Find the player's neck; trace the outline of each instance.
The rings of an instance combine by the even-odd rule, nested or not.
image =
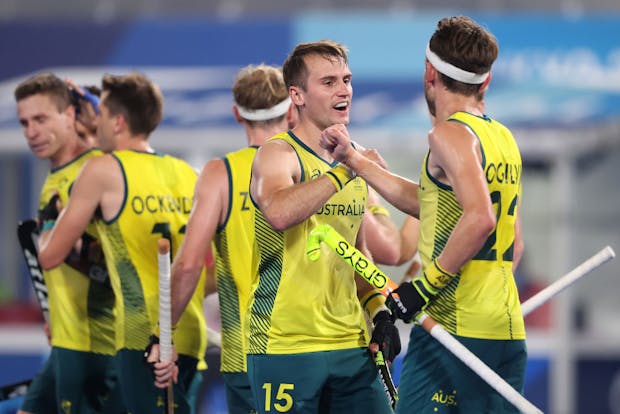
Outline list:
[[[316,154],[328,162],[332,162],[333,158],[330,152],[320,146],[320,138],[322,131],[314,123],[308,122],[300,122],[297,127],[292,129],[293,134],[298,138]]]
[[[246,124],[246,135],[248,146],[260,146],[266,142],[270,138],[287,130],[287,126],[285,122],[263,127],[248,127]]]
[[[447,119],[456,112],[465,112],[477,115],[483,115],[485,105],[474,96],[467,96],[451,93],[442,94],[437,97],[436,104],[436,117],[439,122]]]
[[[73,160],[91,148],[88,144],[81,139],[76,133],[74,136],[68,137],[65,143],[50,159],[50,167],[53,169],[66,164]]]
[[[149,143],[147,139],[149,137],[141,133],[141,135],[124,135],[119,138],[116,146],[116,150],[130,150],[148,152],[154,152]]]

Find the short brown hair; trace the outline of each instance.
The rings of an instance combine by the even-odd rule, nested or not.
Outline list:
[[[159,88],[154,83],[141,73],[134,72],[123,76],[106,74],[103,78],[102,83],[102,92],[109,92],[102,104],[106,106],[112,115],[122,114],[126,119],[131,133],[135,135],[140,134],[146,134],[147,136],[160,124],[163,114],[163,97]]]
[[[316,54],[330,60],[341,60],[348,65],[348,49],[343,45],[337,42],[330,40],[321,40],[314,42],[302,43],[298,44],[285,61],[283,65],[283,73],[284,79],[287,89],[291,86],[299,86],[303,89],[306,90],[307,68],[304,60],[304,56]]]
[[[283,80],[282,70],[278,67],[261,64],[256,66],[250,65],[243,68],[238,73],[232,88],[235,104],[247,109],[252,110],[268,109],[282,102],[289,97],[288,90]],[[272,119],[279,120],[285,115]],[[264,122],[262,121],[245,121],[250,122]],[[265,120],[270,122],[273,120]]]
[[[497,41],[493,35],[469,17],[461,16],[444,18],[438,22],[437,28],[430,40],[429,46],[432,51],[443,60],[461,69],[478,74],[489,72],[498,55],[499,50]],[[470,96],[479,93],[481,84],[473,85],[460,82],[440,73],[442,81],[450,91]]]
[[[16,102],[20,101],[34,95],[40,94],[49,96],[52,100],[57,108],[59,113],[64,111],[72,102],[69,88],[64,81],[54,74],[49,72],[45,72],[33,76],[19,84],[15,89],[14,94]]]

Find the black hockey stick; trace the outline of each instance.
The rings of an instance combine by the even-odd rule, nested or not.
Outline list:
[[[28,387],[32,380],[26,380],[16,383],[7,385],[0,388],[0,401],[4,401],[20,396],[25,395]]]
[[[17,230],[18,239],[26,262],[31,279],[33,287],[43,314],[45,321],[49,324],[49,315],[48,292],[43,276],[41,267],[38,261],[38,257],[36,245],[36,240],[38,236],[38,227],[35,220],[29,219],[18,223]]]
[[[385,361],[383,355],[382,351],[378,351],[378,352],[375,358],[375,362],[378,369],[381,380],[388,399],[392,408],[395,408],[396,403],[399,398],[398,393],[393,381],[390,370]]]

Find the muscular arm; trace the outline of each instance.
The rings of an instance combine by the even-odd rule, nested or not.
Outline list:
[[[416,253],[418,249],[419,231],[419,220],[411,216],[407,216],[400,230],[400,237],[401,243],[400,256],[397,265],[403,264],[411,259]]]
[[[283,141],[271,141],[261,146],[254,158],[250,188],[252,198],[258,205],[263,215],[275,230],[281,231],[300,223],[316,212],[337,191],[331,181],[324,175],[317,179],[306,182],[300,183],[301,169],[298,158],[293,149],[289,144]]]
[[[518,266],[521,260],[523,254],[524,248],[524,242],[522,237],[521,224],[520,210],[518,208],[515,223],[515,236],[514,243],[513,262],[513,267],[513,273]]]
[[[399,259],[401,247],[401,241],[399,231],[392,220],[388,215],[373,213],[368,207],[363,217],[366,244],[376,263],[391,265],[396,265]],[[373,190],[369,188],[369,196],[367,206],[369,207],[373,205],[380,206],[379,198]]]
[[[429,134],[429,144],[430,148],[429,169],[433,176],[450,184],[463,211],[464,212],[454,228],[438,260],[442,267],[451,273],[455,273],[480,250],[496,223],[495,213],[492,206],[488,192],[488,188],[481,165],[481,156],[478,139],[464,126],[456,123],[444,122],[435,127]]]
[[[218,225],[228,206],[228,174],[223,160],[215,159],[208,162],[203,169],[195,185],[194,203],[186,230],[185,236],[172,265],[171,272],[171,316],[173,325],[177,323],[195,291],[210,247]]]
[[[85,230],[90,221],[93,217],[97,208],[106,200],[111,199],[109,196],[113,183],[109,180],[114,178],[120,172],[120,168],[114,159],[109,156],[103,156],[90,159],[82,169],[74,183],[69,201],[59,216],[53,229],[42,234],[39,243],[39,260],[42,268],[46,270],[56,267],[62,263]]]
[[[205,290],[204,295],[205,297],[216,292],[217,291],[216,278],[216,270],[215,259],[212,246],[210,246],[210,251],[207,255],[207,260],[205,260],[206,275],[205,286]]]

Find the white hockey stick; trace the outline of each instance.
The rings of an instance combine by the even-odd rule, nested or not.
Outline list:
[[[171,317],[171,295],[170,246],[169,240],[163,238],[158,241],[159,304],[160,349],[160,361],[168,361],[172,360],[172,340]],[[170,383],[166,390],[166,414],[172,414],[174,411],[174,396],[172,383]]]
[[[522,315],[526,316],[550,299],[574,283],[581,278],[615,257],[615,253],[610,246],[606,247],[568,273],[527,300],[521,304]]]
[[[508,401],[522,412],[528,414],[537,414],[542,412],[476,356],[429,316],[422,312],[415,317],[419,324],[432,336],[478,375]],[[318,260],[321,253],[320,243],[324,242],[363,278],[386,295],[396,289],[399,285],[386,275],[354,246],[350,245],[338,232],[327,224],[316,226],[311,232],[308,238],[306,251],[310,260]]]

